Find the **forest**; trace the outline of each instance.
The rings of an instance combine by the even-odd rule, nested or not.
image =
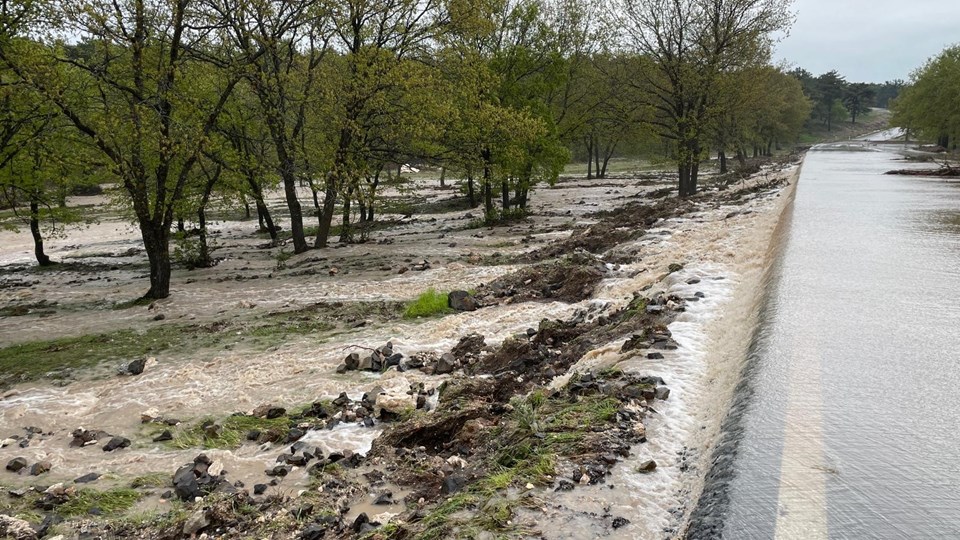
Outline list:
[[[378,191],[401,180],[404,164],[440,169],[441,182],[454,182],[489,226],[524,215],[535,186],[553,183],[573,157],[587,163],[587,178],[604,177],[614,155],[655,155],[673,165],[681,198],[697,193],[700,164],[714,152],[725,174],[728,152],[742,166],[746,159],[798,142],[806,126],[858,120],[875,102],[883,106],[903,83],[849,84],[835,71],[820,76],[771,64],[771,46],[792,21],[789,3],[776,0],[613,0],[599,3],[580,0],[291,0],[66,1],[3,1],[0,16],[0,187],[3,202],[33,234],[38,264],[51,264],[43,249],[43,234],[78,218],[65,197],[111,185],[119,186],[118,205],[139,227],[150,266],[150,288],[144,297],[156,299],[170,295],[171,241],[190,233],[188,264],[195,267],[214,264],[206,242],[207,213],[213,199],[256,210],[262,228],[278,243],[278,221],[264,202],[265,193],[283,190],[293,253],[327,247],[336,233],[340,242],[364,241],[377,217]],[[302,201],[296,189],[309,186],[310,200]]]

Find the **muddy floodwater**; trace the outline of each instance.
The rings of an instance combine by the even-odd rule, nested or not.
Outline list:
[[[787,209],[776,241],[778,252],[767,281],[764,305],[735,405],[724,425],[723,442],[716,454],[703,499],[693,518],[688,538],[960,538],[960,445],[956,444],[960,425],[960,254],[960,182],[949,179],[883,175],[885,171],[910,167],[890,144],[851,143],[815,147],[805,158],[793,205]]]
[[[470,290],[536,262],[525,255],[569,237],[572,229],[598,220],[590,213],[640,200],[655,204],[652,193],[674,182],[669,176],[628,175],[602,180],[567,179],[535,192],[531,219],[495,229],[468,227],[479,211],[456,207],[420,215],[384,214],[393,226],[374,233],[371,241],[288,256],[255,233],[256,221],[218,220],[212,226],[217,267],[191,271],[175,269],[171,296],[150,306],[125,304],[145,290],[147,268],[135,229],[102,206],[100,222],[47,242],[49,255],[68,264],[43,272],[31,268],[29,235],[0,231],[0,305],[23,308],[0,319],[1,345],[125,330],[144,337],[162,324],[209,331],[216,341],[159,349],[141,376],[118,376],[115,369],[131,359],[114,359],[96,369],[11,385],[0,393],[0,440],[35,426],[43,433],[22,449],[13,438],[0,451],[0,463],[18,457],[53,464],[43,483],[66,482],[93,471],[103,475],[107,485],[150,473],[170,475],[199,452],[152,441],[140,418],[153,411],[186,423],[250,412],[262,404],[301,405],[346,393],[353,401],[372,390],[401,393],[417,383],[433,392],[447,377],[417,371],[335,372],[347,352],[371,350],[389,341],[403,354],[446,352],[467,334],[480,333],[494,346],[546,319],[595,318],[626,306],[636,295],[652,291],[690,300],[668,327],[679,348],[663,351],[662,359],[620,352],[628,335],[619,335],[584,355],[567,373],[559,373],[551,386],[561,388],[573,374],[616,368],[628,374],[661,377],[672,391],[646,420],[647,443],[635,445],[604,482],[562,492],[543,489],[541,506],[530,519],[544,538],[665,538],[681,534],[701,490],[723,414],[730,407],[762,301],[763,279],[776,254],[771,248],[783,209],[793,197],[797,166],[779,164],[717,195],[695,200],[683,214],[651,223],[643,235],[611,248],[617,263],[604,263],[605,274],[593,294],[579,301],[505,302],[476,311],[418,320],[365,313],[366,306],[408,301],[428,288]],[[359,305],[359,319],[330,330],[288,334],[280,341],[243,340],[252,325],[269,317],[318,305],[349,311]],[[206,450],[208,456],[246,486],[264,481],[264,471],[275,464],[280,445],[243,444],[236,448]],[[384,426],[344,422],[333,429],[311,430],[303,439],[324,451],[367,453]],[[131,438],[131,447],[108,453],[98,447],[70,448],[71,432],[79,427]],[[309,484],[306,471],[294,470],[269,492],[295,497]],[[423,183],[427,202],[449,202],[457,193]],[[350,518],[371,506],[372,492],[348,501]],[[5,474],[0,484],[11,489],[32,485],[30,476]],[[153,498],[138,510],[163,510],[165,502]],[[638,465],[655,459],[654,472],[638,472]],[[904,333],[919,339],[925,332],[917,328]],[[903,392],[890,398],[902,406]],[[102,200],[81,200],[82,204],[103,204]]]

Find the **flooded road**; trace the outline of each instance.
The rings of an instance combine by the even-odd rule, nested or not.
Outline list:
[[[692,538],[960,538],[960,446],[955,442],[960,426],[960,256],[960,182],[941,179],[882,175],[886,170],[906,168],[898,155],[867,143],[815,147],[806,157],[793,206],[784,214],[779,258],[767,277],[768,294],[734,406],[723,426],[723,436],[704,493],[686,536]]]

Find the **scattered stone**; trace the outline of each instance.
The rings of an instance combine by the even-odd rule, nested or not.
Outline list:
[[[128,364],[127,369],[128,373],[132,375],[138,375],[142,374],[146,366],[147,362],[147,358],[143,358],[132,361]]]
[[[261,495],[266,492],[268,488],[268,484],[255,484],[254,487],[254,495]]]
[[[210,525],[210,521],[207,510],[201,508],[192,514],[185,522],[183,528],[183,534],[187,536],[192,536]]]
[[[6,466],[6,470],[17,473],[28,466],[28,462],[25,458],[21,457],[17,457],[9,461]]]
[[[446,477],[443,481],[441,488],[442,492],[449,495],[454,494],[462,490],[465,486],[467,482],[466,477],[461,474],[453,474]]]
[[[618,529],[627,525],[630,523],[630,520],[622,517],[615,517],[612,523],[612,529]]]
[[[377,496],[373,504],[376,505],[390,505],[394,504],[393,495],[392,491],[385,491]]]
[[[173,436],[170,430],[165,430],[151,440],[154,442],[163,442],[173,440]]]
[[[653,460],[646,460],[637,467],[636,471],[639,473],[650,473],[656,470],[658,464]]]
[[[457,311],[468,312],[476,311],[478,308],[477,302],[469,292],[460,290],[450,291],[448,295],[448,307],[449,307]]]
[[[344,364],[347,370],[357,370],[360,362],[360,355],[354,352],[349,354],[344,360]]]
[[[448,374],[453,372],[456,367],[456,359],[452,353],[444,353],[437,362],[436,367],[434,372],[437,374]]]
[[[118,449],[130,447],[131,442],[129,439],[122,437],[114,437],[103,447],[103,451],[107,452],[111,452]]]
[[[670,393],[670,389],[664,386],[656,387],[655,394],[655,398],[659,400],[668,400]]]
[[[153,320],[156,321],[161,321],[165,319],[166,318],[165,314],[161,314],[154,315]]]
[[[665,358],[663,354],[659,352],[651,352],[647,354],[647,358],[650,359],[656,360]]]
[[[92,472],[75,479],[74,482],[80,484],[85,483],[89,483],[97,480],[102,475]]]
[[[38,476],[47,472],[52,469],[52,464],[48,461],[42,461],[34,464],[30,469],[30,475],[34,476]]]
[[[32,540],[37,538],[37,533],[27,521],[14,517],[0,514],[0,537],[18,540]]]

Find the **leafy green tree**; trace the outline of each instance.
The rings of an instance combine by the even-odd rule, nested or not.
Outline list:
[[[960,46],[954,46],[946,49],[911,74],[911,85],[906,87],[898,98],[894,102],[892,124],[908,130],[919,138],[933,141],[945,148],[955,147],[957,139],[960,135]]]
[[[59,29],[83,40],[83,47],[63,48],[49,42],[38,59],[28,58],[17,47],[0,47],[0,58],[17,76],[37,90],[89,141],[126,190],[143,239],[150,266],[150,287],[145,298],[166,298],[170,292],[170,231],[176,208],[220,114],[239,77],[230,69],[209,70],[211,56],[216,55],[218,68],[242,62],[217,46],[210,33],[196,30],[209,25],[206,15],[193,9],[197,5],[190,0],[154,4],[143,0],[94,0],[81,5],[67,2],[51,4],[52,16],[61,21]],[[199,80],[211,88],[198,88]],[[209,76],[197,78],[201,71]]]
[[[857,117],[869,111],[875,96],[875,91],[868,83],[854,83],[847,86],[842,101],[851,119],[851,123],[855,125]]]
[[[717,86],[722,73],[768,62],[773,33],[787,29],[792,21],[788,2],[777,0],[623,0],[619,5],[620,22],[627,46],[650,60],[652,68],[638,73],[638,83],[646,92],[650,105],[659,112],[654,124],[661,135],[674,141],[679,180],[679,192],[682,197],[696,194],[699,164],[704,155],[711,119],[718,97]]]

